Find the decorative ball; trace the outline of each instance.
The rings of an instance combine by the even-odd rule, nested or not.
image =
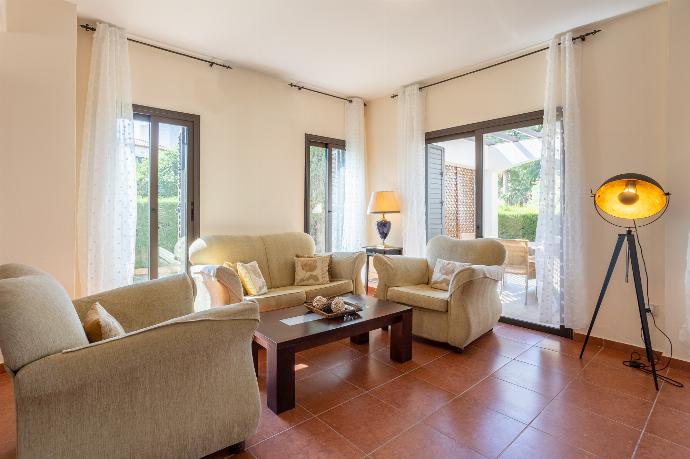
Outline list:
[[[331,308],[334,314],[335,313],[340,313],[344,312],[347,308],[345,303],[343,299],[339,297],[333,299],[331,304]]]
[[[322,310],[328,303],[327,299],[321,296],[316,296],[312,301],[313,306],[318,309]]]

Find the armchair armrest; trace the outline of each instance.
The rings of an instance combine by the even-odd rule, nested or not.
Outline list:
[[[452,295],[457,290],[462,288],[467,283],[482,278],[491,279],[497,281],[501,281],[503,277],[504,268],[500,266],[472,265],[459,270],[454,275],[449,285],[449,295]]]
[[[364,266],[366,262],[366,254],[363,252],[335,252],[331,254],[331,261],[329,270],[329,274],[332,279],[345,279],[352,280],[353,286],[353,293],[358,294],[364,294],[365,290],[362,272]]]
[[[448,313],[449,317],[448,342],[452,345],[463,348],[493,327],[501,316],[502,306],[498,290],[498,283],[502,278],[504,269],[500,266],[473,265],[462,269],[456,273],[451,280],[449,288],[449,298]]]
[[[260,413],[259,393],[251,355],[251,340],[259,320],[258,304],[247,302],[192,314],[117,338],[46,357],[25,366],[15,376],[14,384],[17,407],[24,415],[18,418],[19,445],[31,445],[21,453],[34,457],[77,455],[83,457],[105,457],[117,450],[117,457],[172,457],[183,452],[215,451],[245,439],[255,431]],[[70,429],[54,421],[57,417],[70,420]],[[154,450],[152,445],[166,445],[166,451]]]
[[[376,298],[386,299],[388,288],[401,286],[423,284],[428,283],[428,264],[427,259],[394,255],[390,256],[377,254],[373,258],[374,265],[379,277],[379,282],[376,291]]]
[[[150,326],[173,318],[182,316],[193,312],[194,292],[192,282],[186,274],[180,274],[139,284],[135,284],[81,298],[73,302],[79,316],[81,320],[93,303],[98,302],[119,321],[127,332]]]

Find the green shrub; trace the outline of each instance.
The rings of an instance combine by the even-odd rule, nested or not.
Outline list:
[[[530,241],[534,241],[536,237],[536,231],[538,216],[538,210],[530,207],[508,206],[504,206],[499,209],[498,216],[498,237],[504,239],[526,239]]]
[[[178,228],[177,224],[178,220],[177,212],[178,200],[176,197],[159,198],[158,210],[159,228],[159,246],[173,253],[176,244],[178,240]],[[135,267],[140,268],[147,267],[149,255],[149,211],[148,198],[138,198],[137,215],[136,246],[136,252]]]

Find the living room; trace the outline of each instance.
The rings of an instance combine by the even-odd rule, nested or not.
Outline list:
[[[690,380],[690,191],[687,128],[690,121],[690,2],[646,0],[488,2],[420,0],[256,2],[100,2],[92,0],[7,0],[0,2],[0,87],[3,165],[0,169],[0,318],[0,457],[473,457],[690,457],[690,396],[683,384]],[[620,203],[641,213],[621,214]]]

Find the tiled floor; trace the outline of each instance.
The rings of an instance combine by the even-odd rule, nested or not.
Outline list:
[[[420,341],[413,342],[413,361],[401,365],[388,359],[388,333],[372,331],[369,345],[354,345],[345,340],[297,355],[297,408],[277,416],[266,408],[263,353],[259,383],[264,407],[258,431],[247,443],[248,450],[237,457],[255,458],[445,458],[505,457],[510,458],[690,458],[690,388],[680,389],[664,384],[657,394],[649,377],[620,364],[629,355],[619,350],[592,346],[583,362],[577,358],[580,343],[502,324],[459,354],[442,346]],[[0,375],[0,458],[14,457],[14,418],[11,388],[6,374]],[[690,384],[690,372],[671,368],[669,375]],[[220,452],[214,458],[227,457]]]

